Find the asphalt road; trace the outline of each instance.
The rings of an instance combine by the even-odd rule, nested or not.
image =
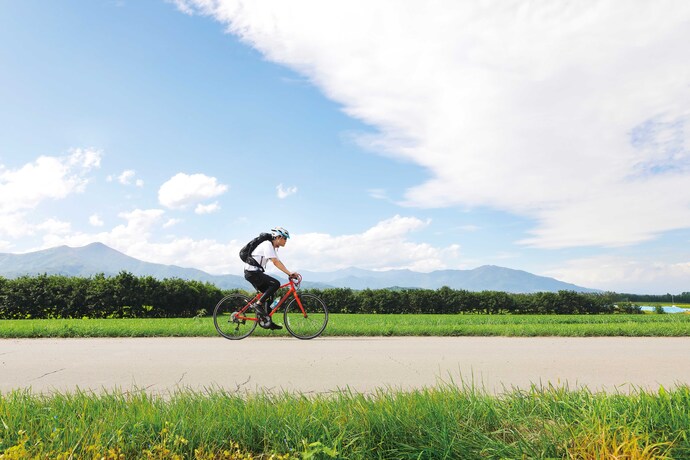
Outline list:
[[[207,390],[221,388],[230,391],[286,391],[306,393],[324,393],[346,388],[358,392],[372,392],[378,389],[412,389],[449,382],[480,387],[493,394],[514,388],[527,388],[532,384],[590,388],[596,390],[628,392],[640,388],[656,390],[660,384],[667,388],[690,383],[690,338],[605,338],[405,337],[401,338],[319,338],[308,342],[290,338],[250,338],[240,341],[231,341],[220,338],[109,338],[85,339],[0,339],[0,393],[29,387],[34,393],[71,392],[77,390],[144,390],[153,394],[168,394],[179,389]]]

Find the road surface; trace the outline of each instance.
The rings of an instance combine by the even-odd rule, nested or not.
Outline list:
[[[82,339],[0,339],[0,392],[29,388],[35,393],[116,390],[144,390],[153,394],[169,394],[180,389],[204,390],[221,388],[230,391],[286,391],[310,394],[326,393],[345,388],[358,392],[373,392],[380,388],[407,390],[451,382],[479,387],[490,393],[500,393],[513,388],[529,388],[530,384],[568,386],[572,389],[585,386],[593,390],[629,392],[639,388],[656,390],[660,384],[667,388],[690,383],[690,338],[609,338],[404,337],[378,338],[319,338],[308,342],[290,338],[250,338],[240,341],[231,341],[221,338],[104,338]]]

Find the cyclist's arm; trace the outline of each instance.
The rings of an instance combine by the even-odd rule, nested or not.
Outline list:
[[[279,259],[275,258],[270,259],[276,267],[284,273],[289,276],[293,276],[297,273],[290,272]]]

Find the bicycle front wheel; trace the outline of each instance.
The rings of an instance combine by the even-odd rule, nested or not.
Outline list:
[[[257,324],[256,315],[253,309],[249,308],[241,312],[250,300],[245,296],[238,294],[232,294],[221,299],[214,309],[213,317],[215,327],[219,334],[225,338],[233,340],[242,339],[252,334]]]
[[[284,312],[284,324],[289,333],[295,337],[301,339],[311,339],[319,336],[324,330],[328,321],[328,311],[323,301],[319,298],[310,294],[296,295],[287,305]],[[301,301],[301,307],[299,301]]]

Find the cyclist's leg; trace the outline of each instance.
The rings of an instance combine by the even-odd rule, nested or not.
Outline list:
[[[267,287],[262,296],[260,302],[264,304],[267,309],[267,313],[271,313],[268,309],[273,301],[274,297],[276,293],[280,287],[280,283],[277,279],[270,276],[264,274]]]
[[[264,306],[269,305],[280,286],[280,282],[276,279],[258,270],[256,271],[245,271],[245,279],[251,283],[257,291],[261,292],[262,294],[258,302]]]
[[[270,315],[269,306],[275,294],[280,286],[280,282],[276,279],[258,270],[256,271],[245,271],[245,278],[262,294],[258,302],[255,306],[256,309],[259,314],[266,317],[266,321],[261,321],[260,325],[266,328],[277,329],[281,326],[274,326]]]

